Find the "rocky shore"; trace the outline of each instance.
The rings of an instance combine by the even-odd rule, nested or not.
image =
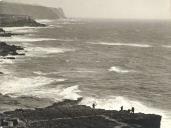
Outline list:
[[[131,113],[127,111],[106,110],[102,109],[94,109],[90,107],[84,105],[80,105],[82,98],[77,99],[79,100],[65,100],[62,102],[56,103],[51,106],[43,108],[27,109],[19,109],[12,111],[5,112],[0,115],[0,127],[11,128],[160,128],[161,116],[159,115],[139,113]],[[29,26],[46,26],[43,24],[38,23],[29,16],[19,15],[12,15],[0,14],[0,27],[11,27],[16,26],[14,27]],[[15,57],[8,57],[8,55],[24,55],[17,52],[17,51],[25,49],[21,47],[14,45],[10,45],[4,42],[0,42],[0,56],[4,59],[15,59]],[[2,29],[0,29],[0,36],[11,36],[11,33],[7,33]],[[4,74],[1,71],[0,74]]]
[[[74,101],[75,100],[65,100],[62,102],[56,103],[51,106],[44,108],[37,108],[33,110],[30,110],[18,109],[14,111],[6,112],[1,116],[1,118],[5,117],[9,117],[12,119],[16,119],[20,120],[18,126],[18,127],[29,128],[160,128],[160,126],[161,116],[157,115],[149,114],[138,113],[132,114],[125,111],[120,112],[118,111],[113,110],[93,109],[90,107],[82,105],[79,105],[79,103],[83,99],[79,99]]]
[[[7,33],[4,29],[0,28],[0,37],[9,37],[17,35],[24,35],[22,34],[14,33],[8,32]]]
[[[14,15],[4,14],[0,14],[0,26],[3,27],[20,27],[25,26],[40,27],[38,26],[42,27],[47,25],[41,24],[39,23],[34,20],[29,16],[25,15]]]
[[[0,56],[3,56],[4,57],[8,55],[23,55],[25,54],[20,54],[16,51],[20,50],[24,50],[25,49],[19,46],[12,45],[8,45],[8,44],[4,42],[0,42]]]

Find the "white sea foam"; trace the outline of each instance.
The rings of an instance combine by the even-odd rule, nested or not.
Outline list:
[[[57,39],[49,38],[36,38],[32,37],[18,36],[14,36],[10,37],[1,37],[0,40],[2,42],[34,42],[47,41],[55,40]]]
[[[10,59],[0,59],[0,64],[13,64],[14,62],[14,60]]]
[[[167,48],[171,48],[171,45],[162,45],[162,47]]]
[[[79,71],[78,70],[74,71],[69,71],[55,72],[46,73],[39,71],[33,72],[34,74],[46,76],[44,75],[54,75],[66,73],[96,73],[96,71],[92,71],[88,70],[90,71],[86,70],[88,71],[80,70]]]
[[[37,77],[25,78],[21,78],[9,76],[5,76],[1,82],[0,85],[1,85],[0,88],[0,92],[3,94],[8,94],[16,96],[20,95],[24,95],[30,93],[30,92],[36,90],[34,89],[38,89],[38,88],[47,84],[49,84],[54,81],[54,79],[43,77]]]
[[[51,23],[57,20],[44,19],[36,19],[37,22],[46,24],[47,23]]]
[[[124,46],[137,47],[141,47],[146,48],[151,47],[153,46],[147,44],[143,44],[129,43],[114,43],[110,42],[112,43],[108,42],[96,42],[98,43],[93,42],[89,42],[87,43],[94,44],[106,45],[113,46]]]
[[[68,42],[72,42],[78,40],[76,39],[58,39],[60,38],[56,39],[57,41]]]
[[[32,33],[37,32],[37,28],[33,27],[6,27],[2,28],[6,31],[9,31],[15,33],[23,34],[28,33]]]
[[[78,19],[69,18],[65,19],[60,19],[55,22],[58,24],[66,25],[65,24],[67,25],[70,24],[83,24],[85,23],[81,20],[83,19]]]
[[[51,26],[43,27],[30,27],[27,26],[23,27],[4,27],[2,28],[6,31],[9,31],[15,33],[31,33],[38,32],[36,31],[40,29],[53,28]]]
[[[48,98],[55,101],[60,101],[64,99],[70,99],[74,100],[80,97],[81,97],[81,92],[78,85],[68,87],[64,86],[58,86],[54,88],[50,88],[48,85],[52,84],[50,83],[65,81],[65,79],[55,79],[43,77],[36,77],[24,78],[10,77],[12,78],[7,77],[6,79],[0,80],[0,92],[3,94],[8,94],[8,95],[16,97],[21,96],[31,96],[41,98]],[[141,112],[149,114],[158,114],[163,116],[162,123],[162,127],[160,128],[168,128],[168,126],[171,126],[171,122],[169,121],[169,117],[167,117],[167,112],[166,112],[162,110],[149,107],[145,105],[138,101],[128,99],[124,97],[119,96],[113,97],[114,96],[110,96],[108,97],[99,98],[89,97],[84,97],[83,101],[79,104],[90,106],[95,102],[98,105],[95,107],[110,110],[119,110],[121,106],[124,106],[125,111],[126,110],[132,108],[130,107],[135,107],[135,112]]]
[[[123,68],[114,66],[109,69],[110,72],[123,73],[123,74],[131,72],[136,72],[132,70],[121,69]]]
[[[74,51],[74,49],[59,48],[48,47],[44,48],[46,47],[27,47],[26,49],[25,47],[26,55],[26,56],[30,56],[34,57],[32,56],[37,57],[38,56],[39,57],[43,57],[49,54],[66,53],[64,52]]]
[[[48,87],[53,83],[59,82],[63,82],[67,79],[58,79],[43,77],[42,76],[25,78],[21,78],[10,76],[3,76],[3,80],[0,80],[0,92],[4,95],[8,95],[12,97],[28,96],[42,98],[49,98],[50,100],[59,101],[63,100],[64,99],[71,99],[75,100],[81,96],[78,93],[80,92],[79,87],[78,85],[74,86],[66,87],[62,86],[64,85],[58,86],[54,88]]]
[[[130,100],[124,97],[118,96],[117,97],[113,97],[99,98],[88,97],[84,98],[82,102],[81,103],[82,105],[86,105],[90,106],[93,104],[91,103],[96,103],[97,106],[95,107],[108,110],[119,110],[121,106],[124,106],[124,109],[127,110],[133,108],[131,107],[135,107],[135,112],[140,112],[148,114],[158,114],[163,116],[162,119],[162,124],[161,128],[170,128],[167,126],[171,126],[171,123],[166,114],[167,114],[167,112],[159,109],[151,108],[153,107],[148,107],[140,102],[138,101]]]
[[[32,91],[32,95],[40,98],[48,98],[55,101],[60,101],[64,99],[70,99],[75,100],[81,96],[78,93],[82,92],[79,90],[79,86],[77,85],[74,86],[68,87],[64,87],[48,88],[48,89],[46,88],[37,90],[33,92]]]

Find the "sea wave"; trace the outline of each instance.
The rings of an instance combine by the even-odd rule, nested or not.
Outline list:
[[[43,77],[36,77],[24,78],[20,78],[12,76],[4,76],[2,80],[1,81],[0,86],[1,84],[0,88],[0,92],[4,95],[6,94],[10,95],[8,94],[15,96],[27,95],[28,94],[32,91],[38,88],[47,84],[49,84],[54,81],[55,81],[54,79]]]
[[[33,33],[38,32],[36,31],[40,29],[53,28],[52,26],[40,27],[31,27],[25,26],[23,27],[4,27],[2,28],[6,31],[9,31],[15,33],[19,33],[23,34],[28,33]]]
[[[63,53],[71,51],[76,51],[74,49],[60,48],[48,47],[44,48],[46,47],[27,47],[26,49],[25,47],[26,55],[26,56],[37,57],[37,56],[40,57],[44,57],[49,54],[52,54]]]
[[[33,95],[39,98],[48,98],[55,101],[55,102],[60,101],[62,101],[64,99],[68,99],[75,100],[80,97],[81,97],[78,93],[82,92],[79,90],[79,86],[78,85],[74,85],[74,86],[67,87],[63,87],[49,88],[47,90],[47,88],[39,90],[34,91],[32,95]]]
[[[0,62],[1,66],[3,64],[13,64],[14,62],[14,60],[12,59],[6,59],[0,58]]]
[[[171,48],[171,45],[162,45],[162,47],[167,48]]]
[[[55,87],[49,87],[52,83],[57,82],[65,81],[65,79],[54,79],[40,76],[38,77],[22,78],[12,77],[2,81],[0,79],[0,92],[5,95],[6,94],[10,96],[17,97],[26,96],[49,99],[55,101],[53,102],[61,101],[64,99],[68,99],[75,100],[80,97],[82,97],[81,92],[82,92],[79,87],[79,85],[69,86],[66,87],[65,85],[59,85]],[[83,101],[79,104],[83,105],[92,106],[92,102],[97,104],[96,108],[99,108],[109,110],[119,110],[121,106],[124,106],[124,109],[127,110],[131,108],[131,107],[135,107],[135,112],[142,112],[148,114],[157,114],[162,115],[162,128],[168,128],[168,126],[171,126],[171,124],[169,120],[171,118],[167,116],[168,112],[163,110],[158,109],[147,106],[140,102],[135,100],[131,100],[127,98],[121,96],[117,96],[99,97],[84,96]]]
[[[37,22],[45,24],[55,22],[57,20],[51,19],[53,20],[49,19],[36,19]]]
[[[144,48],[153,47],[151,45],[147,44],[143,44],[129,43],[117,43],[103,42],[96,42],[98,43],[94,42],[89,42],[87,43],[94,44],[106,45],[113,46],[123,46],[136,47],[140,47]]]
[[[92,71],[88,70],[87,71],[83,70],[77,70],[73,71],[65,71],[57,72],[53,72],[45,73],[41,71],[37,71],[33,72],[34,74],[46,76],[44,75],[54,75],[68,73],[96,73],[96,71]]]
[[[32,27],[5,27],[3,28],[5,31],[9,31],[13,33],[23,34],[30,33],[34,33],[38,31],[36,29],[38,28]]]
[[[118,67],[114,66],[109,69],[110,72],[123,73],[123,74],[131,72],[136,72],[133,70],[129,70],[123,69],[120,67]]]
[[[81,19],[68,18],[66,19],[61,19],[57,20],[57,22],[55,23],[63,25],[78,24],[84,24],[83,20]]]
[[[2,42],[34,42],[47,41],[52,41],[57,39],[49,38],[36,38],[32,37],[20,36],[13,36],[11,37],[1,37],[0,40]]]
[[[51,84],[63,82],[67,79],[58,79],[45,77],[39,76],[37,77],[21,78],[16,77],[12,76],[3,76],[3,80],[0,80],[0,93],[4,95],[7,95],[11,97],[21,97],[25,96],[30,97],[44,98],[55,101],[61,101],[64,99],[71,99],[75,100],[81,96],[78,93],[80,92],[79,87],[78,85],[71,86],[67,87],[63,85],[59,85],[55,87],[49,87]]]

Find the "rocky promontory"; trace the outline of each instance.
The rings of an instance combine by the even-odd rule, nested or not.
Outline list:
[[[28,109],[26,110],[22,109],[18,109],[14,111],[6,112],[5,111],[4,116],[7,116],[13,119],[14,118],[20,120],[20,127],[27,128],[160,128],[160,126],[161,116],[157,115],[150,114],[136,113],[129,113],[125,111],[120,112],[118,111],[112,110],[94,109],[90,107],[82,105],[79,105],[79,102],[83,99],[79,99],[74,101],[70,100],[66,100],[62,102],[53,104],[54,105],[44,108],[37,108],[33,110]]]
[[[13,45],[8,45],[7,43],[1,42],[0,43],[0,56],[14,55],[22,55],[24,54],[20,54],[16,51],[20,50],[24,50],[22,47]]]
[[[41,24],[32,19],[30,16],[24,15],[14,15],[4,14],[0,14],[0,27],[19,27],[28,26],[37,27],[42,26],[42,27],[46,25],[42,24]]]
[[[11,0],[11,2],[6,2],[7,0],[4,2],[5,1],[0,1],[0,14],[4,14],[17,15],[27,15],[33,17],[35,19],[53,19],[66,18],[62,8],[58,8],[46,7],[38,5],[34,5],[18,3],[14,3],[14,0]]]
[[[0,28],[0,37],[10,37],[16,35],[24,35],[22,34],[14,33],[10,32],[6,32],[4,29]]]

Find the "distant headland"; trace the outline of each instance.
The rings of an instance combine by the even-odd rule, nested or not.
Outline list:
[[[41,24],[35,21],[35,19],[55,19],[66,18],[64,12],[63,13],[63,9],[59,8],[43,7],[44,6],[33,5],[23,4],[15,3],[11,3],[0,1],[0,27],[15,27],[30,26],[34,27],[45,26],[44,24]]]
[[[62,8],[57,8],[47,7],[35,5],[24,4],[18,3],[13,3],[5,2],[1,1],[0,4],[0,14],[18,15],[26,15],[32,17],[34,19],[53,19],[66,18],[65,14],[64,13]]]

